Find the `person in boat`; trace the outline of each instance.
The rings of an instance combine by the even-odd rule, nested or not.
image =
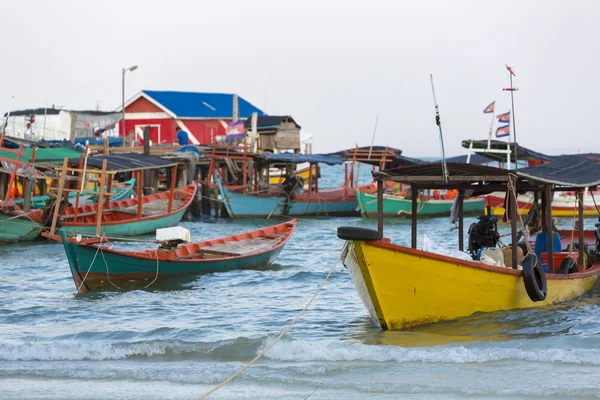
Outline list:
[[[289,199],[293,199],[295,195],[295,190],[298,185],[298,180],[295,174],[288,172],[285,173],[283,182],[281,186],[282,194],[286,195]]]
[[[182,146],[184,145],[188,145],[189,143],[189,136],[187,132],[183,131],[180,127],[176,127],[176,135],[177,143]]]

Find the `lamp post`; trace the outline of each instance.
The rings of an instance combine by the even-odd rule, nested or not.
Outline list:
[[[124,106],[125,100],[125,73],[128,71],[133,71],[137,69],[139,67],[136,65],[130,66],[132,67],[122,69],[122,116],[123,138],[123,146],[125,146],[127,137],[126,127],[125,120],[125,110]]]

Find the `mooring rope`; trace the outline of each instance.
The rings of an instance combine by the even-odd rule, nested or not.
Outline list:
[[[294,325],[300,318],[312,303],[325,285],[341,258],[341,254],[335,262],[313,296],[311,298],[293,321],[281,332],[277,338],[273,341],[252,360],[234,374],[230,376],[218,385],[198,398],[198,400],[204,399],[224,386],[236,378],[266,354],[276,343],[280,341],[283,337]]]

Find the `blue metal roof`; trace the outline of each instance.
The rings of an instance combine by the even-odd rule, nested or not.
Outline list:
[[[232,118],[233,110],[233,94],[193,92],[159,91],[145,90],[142,92],[159,103],[178,117],[199,118]],[[259,116],[266,115],[263,111],[254,106],[244,99],[238,96],[239,118],[249,118],[253,112],[257,112]]]

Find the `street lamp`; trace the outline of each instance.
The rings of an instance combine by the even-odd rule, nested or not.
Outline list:
[[[124,106],[125,100],[125,73],[128,71],[133,71],[137,69],[139,67],[136,65],[130,66],[132,67],[122,69],[122,116],[123,138],[123,146],[125,146],[126,142],[127,134],[126,130],[125,117],[125,110]]]

